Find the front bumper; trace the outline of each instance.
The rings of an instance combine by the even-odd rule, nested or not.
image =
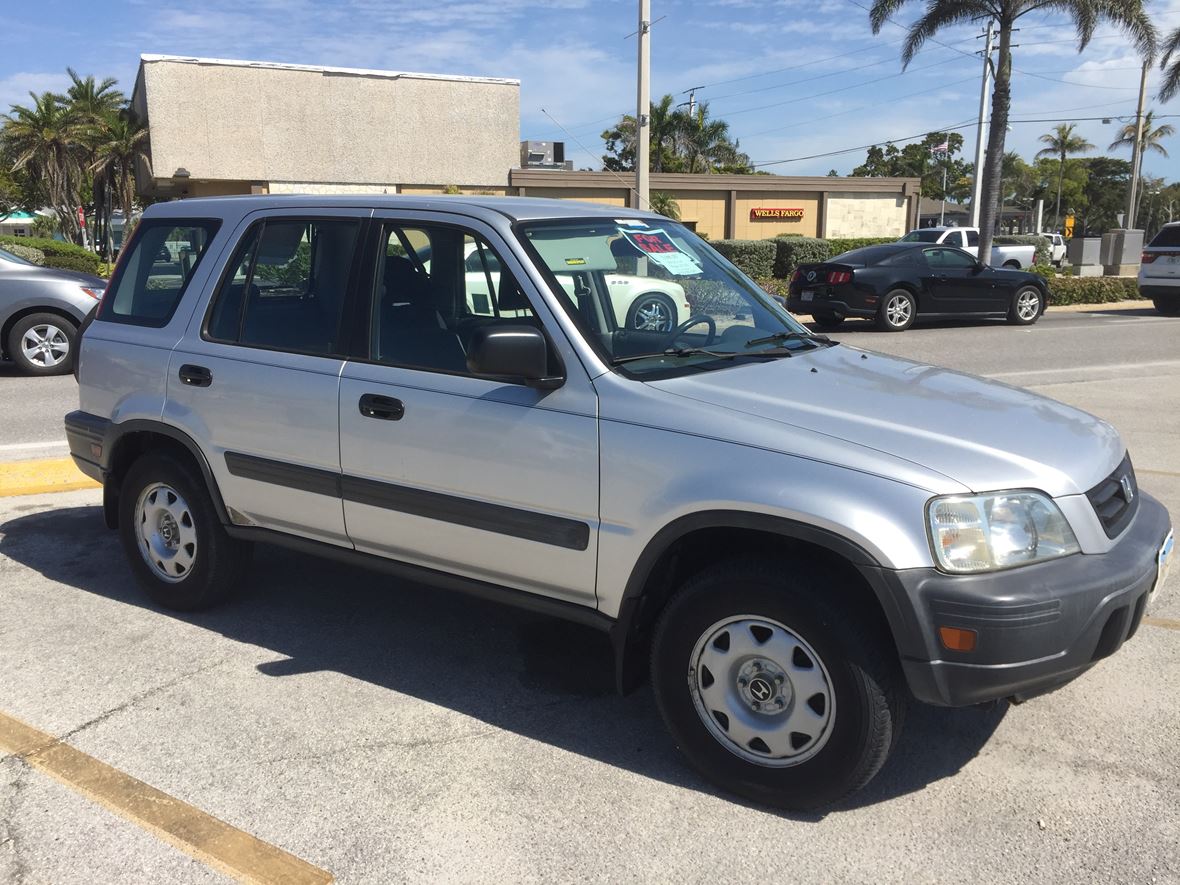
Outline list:
[[[1101,659],[1114,653],[1138,628],[1158,576],[1157,557],[1171,526],[1166,508],[1143,493],[1137,515],[1116,545],[1104,555],[1077,554],[1045,563],[981,575],[951,576],[932,569],[881,571],[880,576],[909,625],[898,638],[903,668],[913,695],[921,701],[942,706],[963,706],[1007,698],[1021,700],[1053,689],[1073,679]],[[938,628],[943,626],[974,630],[979,637],[972,653],[946,651],[938,642]]]

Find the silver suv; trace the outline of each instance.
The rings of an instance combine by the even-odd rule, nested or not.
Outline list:
[[[104,519],[118,530],[133,572],[157,605],[192,611],[222,600],[242,581],[253,542],[280,544],[593,625],[610,633],[621,690],[632,689],[648,669],[662,717],[690,762],[715,782],[753,800],[795,809],[829,804],[868,783],[894,746],[908,699],[955,707],[1042,693],[1075,677],[1132,636],[1164,574],[1172,538],[1166,509],[1139,488],[1124,444],[1113,427],[1073,408],[1005,385],[850,347],[811,333],[708,245],[675,221],[626,209],[512,198],[260,197],[179,201],[148,208],[80,345],[80,409],[65,420],[78,466],[104,484]],[[608,281],[615,274],[681,287],[692,313],[669,330],[620,323]],[[154,261],[163,244],[184,243],[180,263]]]

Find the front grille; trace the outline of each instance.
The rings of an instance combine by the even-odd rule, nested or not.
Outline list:
[[[1139,501],[1138,489],[1133,468],[1128,454],[1120,465],[1105,479],[1086,493],[1108,537],[1113,538],[1120,534],[1130,522],[1136,512]]]

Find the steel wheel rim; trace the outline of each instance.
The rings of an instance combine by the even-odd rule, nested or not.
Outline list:
[[[689,665],[688,680],[694,707],[707,730],[727,750],[746,761],[765,767],[784,768],[804,763],[821,751],[830,738],[837,710],[831,677],[822,659],[804,638],[776,620],[754,615],[738,615],[718,621],[704,631],[694,647]]]
[[[633,323],[633,328],[637,330],[661,332],[671,331],[672,327],[671,314],[666,304],[661,300],[652,298],[641,302],[636,306]]]
[[[21,339],[21,351],[28,362],[43,368],[50,368],[60,365],[69,354],[69,341],[64,331],[53,324],[44,323],[35,325],[26,330]]]
[[[184,580],[192,570],[197,554],[197,536],[194,519],[187,503],[174,488],[163,483],[155,483],[146,487],[139,496],[134,513],[136,537],[141,555],[155,576],[169,583],[178,583]]]
[[[1039,295],[1031,291],[1024,291],[1017,297],[1017,313],[1020,318],[1024,320],[1030,320],[1034,318],[1039,310],[1040,302]]]
[[[889,323],[894,326],[899,326],[903,325],[909,321],[912,311],[910,300],[906,296],[900,295],[896,295],[889,299],[886,305],[886,316]]]

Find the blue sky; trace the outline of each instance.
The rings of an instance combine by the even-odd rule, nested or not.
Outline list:
[[[84,73],[116,76],[129,93],[140,53],[165,53],[370,68],[510,77],[521,79],[521,134],[523,138],[564,139],[577,167],[597,167],[602,148],[598,135],[616,114],[635,110],[635,38],[637,4],[632,0],[553,0],[541,4],[518,0],[435,0],[203,0],[198,5],[139,0],[49,0],[37,4],[6,2],[0,16],[0,109],[25,98],[29,89],[62,88],[67,64]],[[844,174],[864,159],[864,151],[801,159],[968,122],[977,114],[980,73],[978,27],[958,28],[938,38],[947,46],[929,44],[903,74],[898,55],[903,29],[890,25],[873,37],[862,0],[716,0],[709,4],[653,0],[653,32],[652,95],[704,86],[696,95],[726,120],[752,159],[780,174],[823,174],[833,167]],[[1035,13],[1024,18],[1015,53],[1013,120],[1078,121],[1083,134],[1102,149],[1113,140],[1115,126],[1084,118],[1135,114],[1139,63],[1125,38],[1106,28],[1080,56],[1070,28],[1057,16]],[[1052,122],[1014,122],[1007,145],[1029,159]],[[1180,180],[1179,135],[1168,143],[1171,158],[1149,156],[1146,173]],[[1161,31],[1180,27],[1180,0],[1148,0]],[[1173,114],[1180,130],[1180,97],[1163,106],[1148,98],[1159,114]],[[974,125],[963,129],[968,155],[974,151]],[[924,4],[914,3],[898,20],[907,24]]]

